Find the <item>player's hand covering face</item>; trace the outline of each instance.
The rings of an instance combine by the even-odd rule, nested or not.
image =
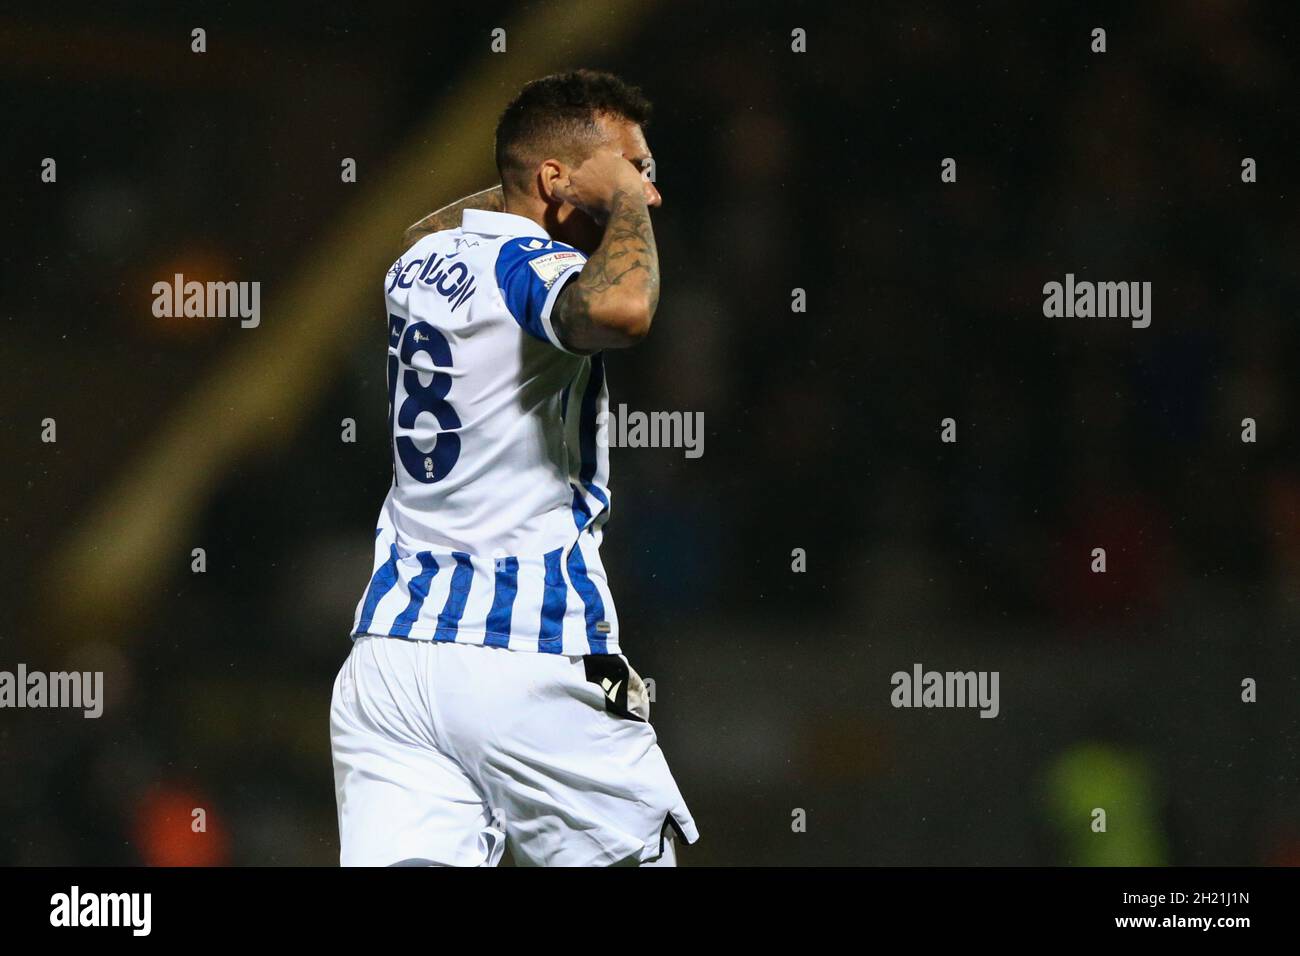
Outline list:
[[[596,222],[602,224],[607,220],[614,197],[620,193],[643,196],[648,206],[659,205],[659,196],[653,185],[646,180],[637,166],[616,149],[602,146],[576,168],[570,169],[567,179],[558,180],[552,188],[556,196],[578,208]]]

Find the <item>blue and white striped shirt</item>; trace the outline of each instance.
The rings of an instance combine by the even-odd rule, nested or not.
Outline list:
[[[425,236],[391,267],[384,281],[389,333],[388,375],[394,478],[377,524],[373,573],[357,609],[353,633],[469,643],[560,654],[618,653],[618,620],[598,549],[610,508],[608,447],[601,434],[609,404],[603,358],[567,352],[551,328],[550,314],[560,290],[579,273],[586,258],[522,216],[466,210],[461,228]]]

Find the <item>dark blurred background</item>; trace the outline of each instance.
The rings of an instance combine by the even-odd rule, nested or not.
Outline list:
[[[608,359],[613,405],[704,412],[707,436],[702,459],[669,448],[613,450],[614,511],[603,548],[631,662],[656,684],[655,726],[704,837],[686,864],[1300,864],[1299,477],[1296,421],[1300,224],[1294,181],[1300,52],[1287,4],[1165,1],[1046,10],[1042,4],[502,3],[393,5],[139,4],[128,12],[51,6],[0,18],[5,136],[0,423],[0,668],[105,670],[108,706],[98,721],[74,711],[0,711],[0,864],[334,864],[338,853],[327,727],[330,688],[370,566],[372,525],[389,482],[381,279],[408,222],[494,180],[489,144],[497,110],[533,75],[584,65],[616,70],[653,98],[663,296],[651,338]],[[891,708],[891,673],[925,668],[1000,672],[1001,714]],[[185,277],[262,282],[262,322],[153,318],[151,285]],[[1151,328],[1116,319],[1044,319],[1042,285],[1065,277],[1153,283]],[[958,160],[958,183],[940,183],[942,158]],[[1089,572],[1093,547],[1107,549],[1107,574]],[[957,420],[958,443],[939,443],[944,417]],[[1107,834],[1088,828],[1096,806],[1108,808]],[[192,28],[206,29],[208,53],[190,52]],[[1106,28],[1108,52],[1090,52],[1092,28]],[[1258,183],[1241,182],[1242,158],[1258,161]],[[358,182],[339,181],[344,157],[357,159]],[[42,158],[57,159],[57,182],[40,182]],[[207,833],[190,832],[194,807],[208,811]],[[489,52],[493,28],[506,29],[507,52]],[[359,423],[356,444],[340,441],[342,419]],[[807,313],[791,313],[793,288],[807,290]],[[1258,442],[1241,442],[1244,417],[1258,421]],[[807,53],[791,52],[793,28],[807,30]],[[1258,680],[1258,703],[1241,702],[1246,677]],[[40,441],[44,418],[57,420],[57,443]],[[807,549],[807,572],[792,572],[792,549]],[[190,571],[195,547],[206,549],[207,572]]]

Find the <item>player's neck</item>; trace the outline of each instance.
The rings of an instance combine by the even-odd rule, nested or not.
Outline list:
[[[599,244],[599,230],[593,238],[589,231],[581,228],[584,221],[581,216],[577,216],[574,207],[563,204],[548,204],[537,196],[524,196],[510,195],[503,200],[503,211],[528,219],[540,226],[552,239],[569,244],[588,254]],[[584,220],[589,225],[591,220]]]
[[[517,215],[532,221],[545,229],[546,225],[545,216],[546,204],[536,197],[510,195],[505,197],[503,211],[510,214]]]

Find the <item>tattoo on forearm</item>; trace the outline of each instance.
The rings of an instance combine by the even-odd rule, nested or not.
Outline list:
[[[498,185],[467,196],[432,213],[407,228],[403,237],[406,249],[425,236],[435,232],[457,227],[460,223],[463,211],[470,208],[491,211],[503,211],[504,201],[501,187]]]
[[[580,349],[600,349],[593,311],[605,297],[624,293],[645,294],[651,315],[657,307],[660,285],[658,254],[648,208],[642,196],[621,189],[614,195],[601,244],[588,260],[580,275],[561,295],[553,320],[557,333],[564,342]]]

